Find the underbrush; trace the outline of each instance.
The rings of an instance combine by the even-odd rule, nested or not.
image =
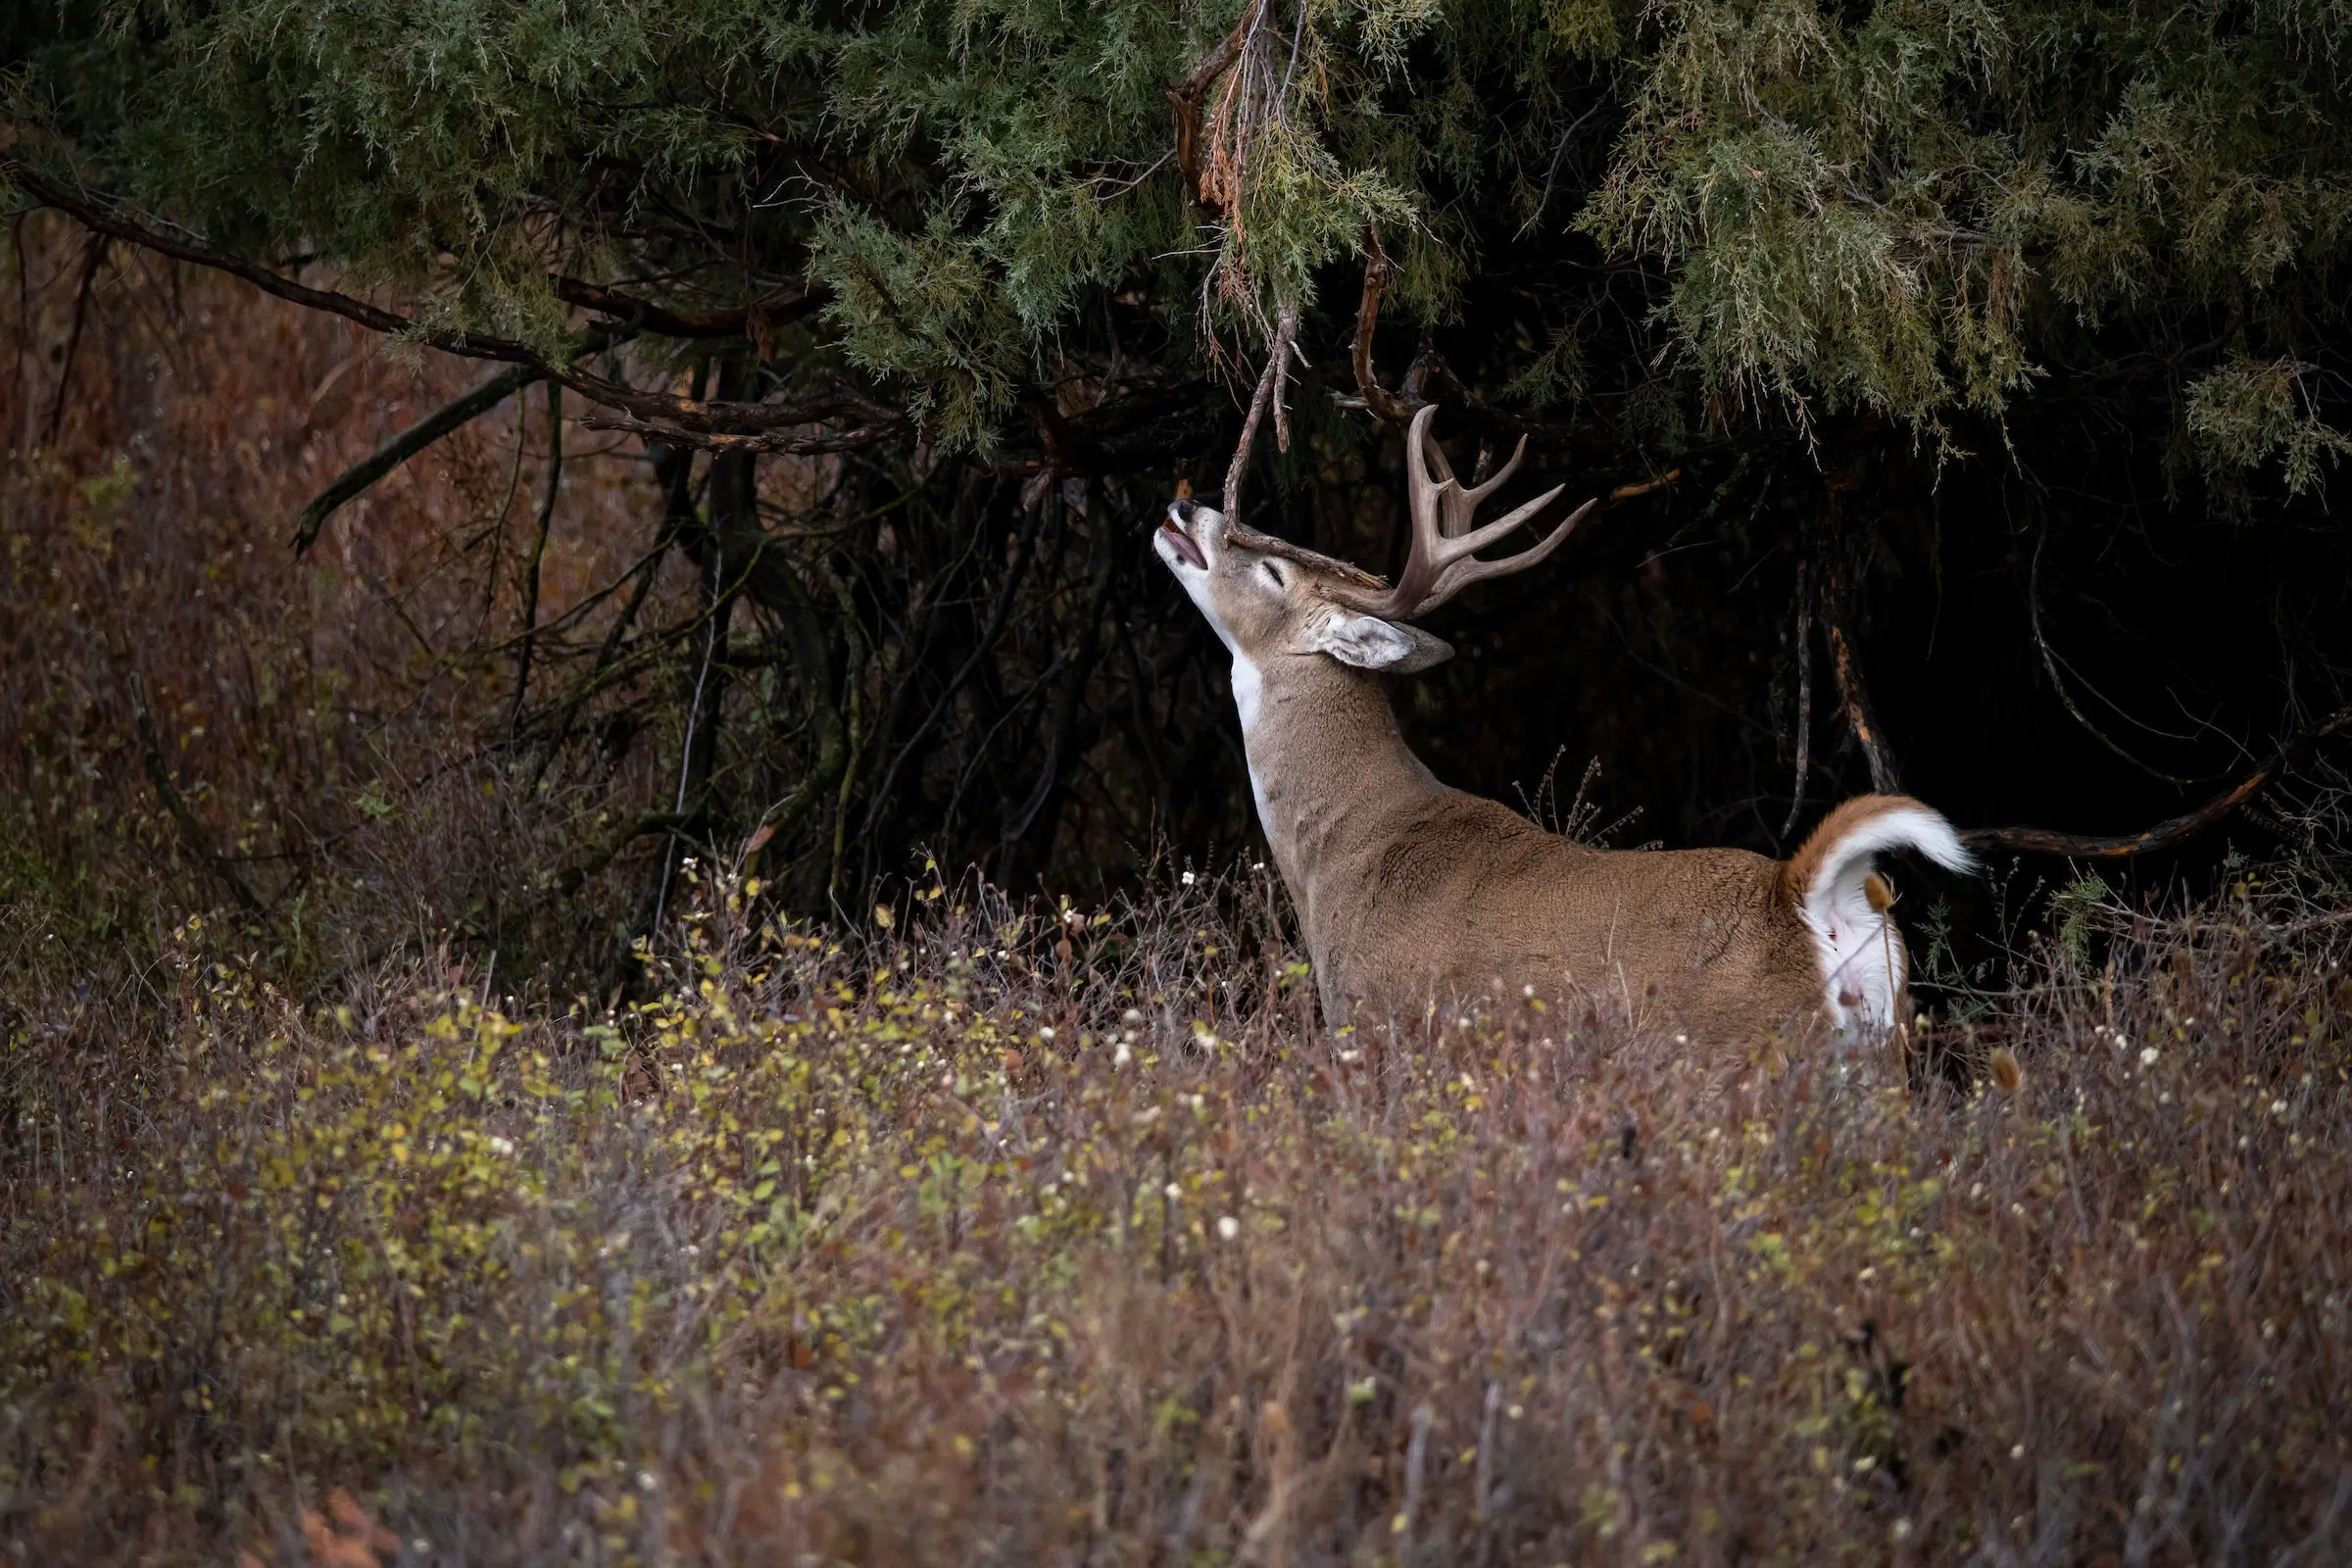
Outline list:
[[[1100,911],[1012,909],[987,891],[924,889],[864,946],[762,920],[756,884],[706,878],[672,957],[648,955],[649,1004],[512,1006],[446,956],[384,968],[331,1007],[297,1005],[241,956],[235,931],[189,921],[134,1004],[86,1000],[7,1021],[0,1264],[0,1558],[265,1563],[874,1562],[2333,1561],[2352,1533],[2347,1201],[2352,1196],[2352,930],[2339,912],[2256,886],[2190,920],[2107,925],[2046,957],[2004,1014],[1929,1045],[1926,1070],[1766,1050],[1747,1056],[1522,1004],[1432,1023],[1396,1042],[1313,1031],[1304,967],[1282,943],[1262,877]]]

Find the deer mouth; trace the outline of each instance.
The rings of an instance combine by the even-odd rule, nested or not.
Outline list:
[[[1207,564],[1204,555],[1186,529],[1179,524],[1172,514],[1159,525],[1157,536],[1176,557],[1197,569],[1206,570]]]

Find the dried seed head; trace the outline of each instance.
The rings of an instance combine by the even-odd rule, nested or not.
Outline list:
[[[1863,886],[1867,902],[1874,912],[1884,914],[1892,906],[1895,897],[1891,884],[1878,872],[1873,871],[1865,875]]]
[[[2021,1089],[2024,1079],[2022,1069],[2013,1052],[2008,1047],[1998,1047],[1991,1053],[1990,1064],[1993,1080],[2003,1090],[2014,1094]]]

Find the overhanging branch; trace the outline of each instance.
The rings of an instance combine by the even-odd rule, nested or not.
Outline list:
[[[629,327],[669,338],[752,338],[760,320],[771,328],[802,318],[822,306],[830,295],[820,284],[800,293],[763,299],[747,308],[707,312],[681,312],[662,307],[612,287],[568,276],[554,278],[554,290],[561,300],[609,317]]]
[[[404,338],[452,355],[525,367],[601,407],[617,410],[643,420],[661,420],[687,432],[737,434],[785,430],[809,422],[805,409],[760,403],[699,400],[632,387],[555,360],[522,342],[488,334],[432,326],[353,296],[307,285],[258,264],[126,216],[114,199],[65,187],[17,157],[0,157],[0,176],[39,204],[67,214],[90,230],[157,254],[236,276],[279,299],[353,321],[371,331]],[[638,323],[598,328],[580,345],[584,354],[630,336]],[[715,335],[722,318],[661,314],[673,324],[693,329],[680,335]],[[580,284],[577,291],[590,292],[613,309],[641,304],[596,285]],[[813,309],[815,296],[803,295],[793,304]],[[662,327],[648,319],[643,328],[660,333]],[[845,392],[845,405],[859,400]]]
[[[1373,363],[1373,340],[1381,304],[1395,267],[1374,228],[1366,230],[1366,262],[1351,361],[1358,399],[1342,403],[1366,408],[1387,423],[1404,427],[1421,408],[1433,402],[1453,410],[1485,434],[1515,440],[1523,438],[1538,448],[1574,449],[1604,459],[1616,457],[1619,444],[1605,430],[1590,426],[1560,426],[1527,419],[1483,402],[1470,391],[1440,356],[1426,352],[1413,366],[1402,388],[1393,392],[1382,383]]]
[[[676,426],[621,416],[599,416],[582,420],[586,428],[633,433],[650,442],[716,453],[750,453],[763,455],[813,455],[863,449],[904,434],[910,427],[904,418],[892,417],[834,433],[813,435],[796,434],[789,429],[752,433],[682,429]],[[790,423],[806,426],[839,415],[838,405],[821,403],[787,412],[802,416]]]
[[[2352,729],[2352,708],[2345,708],[2294,734],[2259,767],[2195,809],[2162,822],[2140,833],[2116,836],[2078,835],[2029,827],[1978,829],[1962,832],[1962,840],[1974,847],[2085,858],[2125,858],[2172,848],[2213,827],[2274,786],[2281,777],[2308,762],[2324,741]]]
[[[1176,113],[1177,162],[1188,195],[1200,203],[1200,139],[1201,104],[1209,88],[1234,65],[1253,30],[1265,22],[1266,0],[1253,0],[1228,35],[1198,66],[1186,81],[1166,94]]]

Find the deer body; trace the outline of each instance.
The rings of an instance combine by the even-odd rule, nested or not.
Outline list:
[[[1362,611],[1391,608],[1410,589],[1425,610],[1460,585],[1425,563],[1422,539],[1396,592],[1342,564],[1236,526],[1214,511],[1178,502],[1154,546],[1234,655],[1233,682],[1260,822],[1300,918],[1327,1021],[1339,1026],[1364,1010],[1416,1017],[1427,1004],[1477,995],[1584,996],[1726,1041],[1821,1020],[1848,1034],[1880,1033],[1899,1017],[1907,966],[1900,937],[1872,887],[1871,857],[1883,848],[1911,847],[1955,869],[1968,858],[1942,817],[1906,798],[1863,797],[1840,806],[1787,863],[1740,851],[1606,852],[1549,833],[1503,806],[1443,785],[1404,744],[1377,672],[1426,668],[1451,652],[1428,633]],[[1482,544],[1549,500],[1549,496],[1473,536]],[[1576,516],[1537,549],[1500,565],[1508,570],[1555,547]],[[1466,504],[1452,534],[1427,529],[1438,544],[1469,536]]]

